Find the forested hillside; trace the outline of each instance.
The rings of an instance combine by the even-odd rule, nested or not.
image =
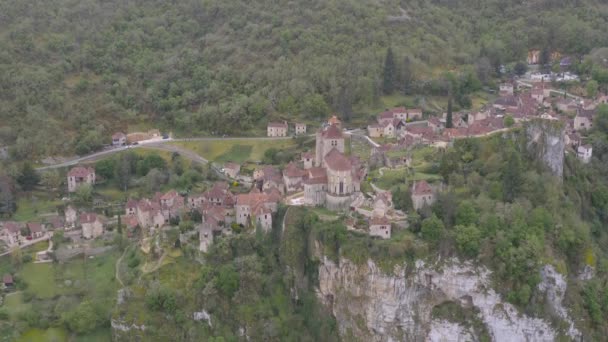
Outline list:
[[[392,80],[396,92],[427,94],[445,93],[448,89],[441,80],[447,70],[469,70],[484,83],[491,84],[500,65],[524,60],[529,47],[579,55],[587,54],[595,47],[608,46],[608,37],[605,33],[608,15],[605,2],[589,0],[581,1],[374,1],[370,0],[256,1],[218,0],[148,1],[1,0],[0,7],[0,143],[14,147],[15,157],[71,152],[83,153],[98,148],[113,131],[153,120],[147,127],[154,125],[184,133],[244,133],[264,126],[267,117],[316,120],[335,110],[346,119],[360,114],[383,95],[382,78],[384,59],[389,46],[394,52],[396,77]]]

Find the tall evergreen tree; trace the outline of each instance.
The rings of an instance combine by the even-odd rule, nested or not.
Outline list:
[[[119,213],[117,223],[117,233],[120,235],[122,235],[123,232],[122,229],[121,215]]]
[[[383,78],[383,92],[385,95],[389,95],[393,93],[395,88],[396,78],[396,67],[393,53],[391,48],[389,47],[386,55],[384,67]]]
[[[411,92],[411,88],[413,80],[413,77],[410,57],[406,56],[404,59],[402,69],[400,74],[401,76],[400,85],[401,83],[403,93],[407,95]]]
[[[447,110],[446,121],[446,128],[453,128],[453,115],[452,110],[453,112],[452,105],[452,97],[451,92],[450,92],[448,100]]]
[[[23,166],[20,174],[17,179],[17,181],[24,191],[33,190],[36,185],[38,185],[40,178],[36,171],[28,161]]]

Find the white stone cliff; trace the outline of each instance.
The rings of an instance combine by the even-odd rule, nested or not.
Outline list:
[[[477,341],[470,329],[457,324],[441,320],[433,320],[431,316],[433,307],[447,301],[452,301],[469,308],[474,307],[493,341],[507,341],[511,342],[526,341],[554,341],[559,336],[547,320],[527,316],[521,313],[512,305],[506,302],[490,286],[490,272],[487,268],[455,260],[444,262],[441,267],[431,266],[419,261],[414,265],[396,267],[392,274],[387,274],[380,270],[374,262],[370,260],[364,265],[357,265],[346,259],[340,259],[339,265],[324,257],[319,267],[319,288],[317,294],[321,301],[330,308],[337,321],[342,337],[354,336],[361,341]],[[544,291],[559,294],[553,298],[560,307],[564,286],[558,281],[546,281],[543,286]],[[574,338],[578,332],[572,325],[570,337]],[[564,319],[568,319],[564,309]]]

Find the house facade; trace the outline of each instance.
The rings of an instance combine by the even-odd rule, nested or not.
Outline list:
[[[585,164],[590,162],[592,155],[592,146],[590,145],[579,145],[577,149],[577,157]]]
[[[69,171],[67,176],[68,190],[70,192],[75,192],[79,186],[86,184],[92,186],[95,184],[96,177],[94,168],[88,167],[83,167],[79,166],[73,168]]]
[[[418,210],[428,205],[428,206],[432,205],[435,201],[435,196],[434,192],[430,186],[425,180],[420,180],[422,181],[414,182],[411,193],[411,197],[414,209]]]
[[[592,128],[593,128],[593,120],[595,112],[596,111],[592,110],[579,109],[576,116],[574,120],[574,130],[580,131],[583,130],[588,130]]]
[[[112,135],[112,145],[115,147],[123,146],[126,145],[127,142],[127,138],[125,134],[121,132],[117,132]]]
[[[267,129],[267,136],[270,137],[286,137],[288,132],[288,125],[286,122],[280,123],[276,122],[272,122],[268,124]]]
[[[80,224],[82,228],[82,234],[83,238],[88,239],[95,238],[101,236],[104,232],[104,224],[101,218],[97,214],[93,213],[84,213],[79,217]]]
[[[378,237],[384,239],[390,239],[391,235],[391,225],[389,221],[386,217],[381,217],[377,218],[375,217],[370,219],[369,224],[369,235],[371,236]]]
[[[307,126],[306,124],[302,123],[296,123],[295,126],[295,134],[297,135],[301,135],[306,134]]]

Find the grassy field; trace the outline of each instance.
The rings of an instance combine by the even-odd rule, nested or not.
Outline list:
[[[277,140],[237,139],[227,139],[223,140],[203,141],[172,142],[171,144],[194,151],[201,156],[209,160],[217,162],[233,161],[241,163],[247,161],[260,161],[266,150],[272,147],[280,150],[285,149],[289,149],[295,147],[295,143],[293,139]]]
[[[101,297],[108,296],[113,297],[118,286],[114,278],[114,263],[117,257],[116,253],[105,256],[100,256],[90,259],[85,260],[78,258],[63,264],[42,263],[38,264],[31,263],[25,264],[18,273],[18,277],[27,283],[29,289],[37,298],[44,299],[50,299],[60,295],[69,295],[77,293],[83,293]]]
[[[58,205],[62,204],[61,199],[51,198],[50,199],[48,194],[43,192],[36,192],[20,197],[17,203],[17,210],[12,219],[16,221],[22,222],[35,220],[39,214],[55,213]]]

